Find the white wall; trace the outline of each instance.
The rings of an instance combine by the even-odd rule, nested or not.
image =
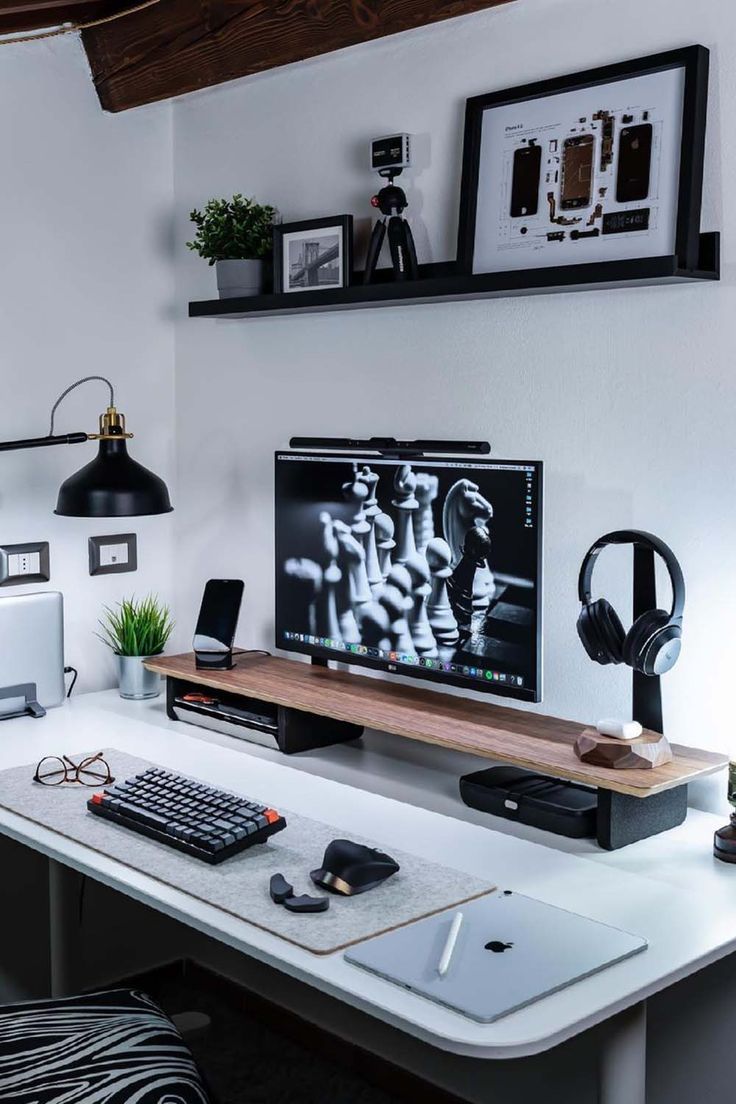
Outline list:
[[[130,444],[131,455],[169,480],[173,472],[173,339],[170,309],[172,282],[170,227],[172,149],[170,104],[119,115],[102,113],[80,43],[72,36],[41,43],[1,47],[0,56],[0,125],[4,153],[0,184],[1,249],[0,280],[0,441],[46,434],[51,403],[71,381],[88,374],[108,375],[116,386],[118,404],[136,437]],[[95,444],[4,454],[0,457],[0,543],[50,540],[52,582],[46,586],[64,591],[66,612],[66,659],[80,670],[80,689],[96,689],[113,683],[112,660],[93,634],[101,607],[125,594],[156,591],[169,598],[172,523],[170,517],[93,521],[53,516],[59,483],[95,456]],[[87,536],[128,531],[138,532],[140,568],[136,575],[88,576]],[[57,431],[96,430],[98,415],[108,403],[103,384],[87,384],[68,398],[58,412]],[[0,590],[0,595],[18,593],[22,587]]]
[[[730,0],[596,0],[520,0],[513,6],[360,48],[187,98],[174,106],[176,241],[176,425],[172,418],[174,350],[171,316],[172,111],[167,104],[110,117],[100,111],[79,44],[72,39],[0,50],[0,124],[5,154],[0,180],[3,264],[0,268],[0,440],[45,432],[49,403],[73,378],[93,371],[111,375],[135,433],[134,454],[169,480],[178,511],[170,518],[138,519],[140,570],[137,575],[88,578],[86,536],[129,526],[58,518],[51,513],[59,483],[92,455],[92,446],[0,456],[0,541],[51,540],[53,584],[67,595],[68,662],[79,662],[86,689],[112,681],[107,657],[91,636],[100,606],[133,589],[175,593],[179,644],[189,641],[203,582],[211,574],[243,573],[248,588],[241,642],[272,642],[272,452],[296,432],[489,437],[497,454],[540,457],[547,463],[546,711],[587,718],[626,707],[626,675],[587,664],[575,639],[575,574],[588,541],[613,525],[646,525],[669,539],[683,560],[690,590],[684,658],[666,682],[669,732],[692,743],[728,748],[731,674],[734,664],[732,558],[736,526],[730,491],[734,468],[734,217],[721,200],[721,184],[736,173],[734,101],[736,17]],[[714,49],[704,227],[724,230],[725,269],[722,285],[405,308],[364,313],[231,323],[186,320],[185,300],[213,295],[213,273],[183,248],[190,206],[238,189],[277,203],[286,219],[350,209],[365,219],[374,182],[364,169],[366,139],[396,127],[412,131],[429,151],[429,164],[412,178],[411,213],[423,260],[448,259],[454,251],[463,103],[467,95],[696,40]],[[723,1088],[731,1071],[719,1058],[729,1018],[711,996],[730,992],[717,966],[671,999],[652,1003],[651,1087],[657,1100],[690,1102],[698,1087]],[[159,917],[146,916],[92,886],[86,908],[92,972],[133,969],[140,960],[192,952],[234,971],[250,968]],[[5,909],[4,944],[17,946],[24,915],[43,917],[42,871],[5,840],[2,857],[27,905],[21,913]],[[70,398],[59,416],[59,429],[93,428],[105,392],[90,385]],[[672,1037],[691,1043],[693,1004],[719,1016],[700,1029],[717,1042],[698,1064],[684,1045],[682,1062],[673,1062]],[[44,979],[2,971],[4,998],[41,992]],[[354,1019],[332,1006],[320,1016],[349,1033]],[[539,1075],[554,1085],[556,1064],[566,1056],[540,1059]],[[417,1048],[403,1060],[433,1071]],[[315,1001],[312,992],[292,995],[306,1012]],[[592,1094],[591,1048],[583,1068]],[[20,955],[12,966],[24,975],[30,964]]]
[[[666,729],[677,741],[729,749],[736,594],[732,581],[736,523],[729,490],[736,467],[734,348],[736,329],[733,264],[734,214],[722,201],[722,182],[736,175],[736,116],[733,112],[736,53],[736,15],[731,0],[597,0],[519,0],[514,4],[213,89],[174,103],[174,147],[177,255],[177,419],[180,495],[177,519],[178,605],[184,643],[190,631],[203,581],[210,573],[243,574],[247,588],[241,642],[268,646],[272,630],[272,453],[294,433],[489,438],[497,456],[542,458],[546,465],[545,710],[549,713],[588,720],[627,710],[628,672],[595,667],[584,656],[575,633],[577,569],[588,543],[607,529],[630,526],[652,529],[671,543],[682,561],[689,588],[683,659],[665,682]],[[375,180],[364,168],[368,138],[402,128],[418,136],[426,164],[408,177],[410,212],[423,261],[454,256],[464,100],[473,94],[699,41],[713,50],[703,229],[722,229],[725,265],[721,284],[526,298],[247,321],[187,320],[186,300],[214,296],[214,273],[182,244],[189,235],[188,211],[211,196],[240,190],[277,205],[286,221],[347,210],[366,221]],[[631,585],[615,551],[598,578],[626,615]]]

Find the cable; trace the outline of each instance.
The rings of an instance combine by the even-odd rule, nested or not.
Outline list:
[[[22,43],[41,40],[76,32],[102,25],[119,19],[150,7],[160,2],[160,0],[143,0],[145,1],[131,8],[103,17],[85,22],[64,24],[52,30],[14,36],[9,38],[0,38],[0,45]]]
[[[71,697],[73,691],[78,677],[78,673],[77,669],[71,666],[66,666],[64,669],[64,674],[73,673],[73,678],[70,684],[66,695],[67,699]]]
[[[54,432],[55,414],[62,401],[76,388],[87,382],[94,381],[100,381],[106,384],[110,391],[110,406],[114,406],[114,389],[112,383],[105,377],[95,375],[91,375],[78,380],[65,389],[55,402],[51,410],[49,436],[53,436]]]
[[[261,655],[269,657],[273,654],[271,652],[264,649],[240,649],[236,648],[232,650],[232,656],[251,655]]]

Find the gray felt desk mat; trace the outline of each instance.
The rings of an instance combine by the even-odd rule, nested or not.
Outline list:
[[[376,889],[350,899],[330,894],[330,908],[324,913],[296,915],[273,903],[269,895],[270,875],[281,871],[299,893],[322,894],[309,878],[309,871],[320,866],[325,847],[333,839],[346,835],[335,827],[291,813],[276,805],[287,820],[287,829],[215,867],[87,812],[86,803],[93,790],[75,785],[48,787],[31,781],[36,764],[0,771],[0,806],[153,877],[200,900],[316,954],[327,954],[490,892],[496,887],[485,881],[391,848],[390,852],[400,865],[400,871]],[[118,782],[155,765],[109,748],[105,755]],[[245,795],[256,800],[268,801],[268,795],[252,793]],[[359,842],[374,842],[357,837]]]

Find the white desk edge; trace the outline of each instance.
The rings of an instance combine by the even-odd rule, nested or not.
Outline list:
[[[317,957],[104,855],[0,808],[0,832],[291,976],[446,1051],[490,1059],[522,1057],[548,1050],[736,950],[736,926],[730,921],[736,904],[736,873],[710,858],[710,834],[720,818],[691,812],[690,825],[626,849],[625,869],[617,869],[619,853],[579,856],[566,853],[294,769],[284,757],[249,754],[253,747],[240,741],[213,744],[202,730],[168,721],[162,708],[126,715],[107,693],[83,696],[39,721],[24,718],[0,724],[0,768],[34,762],[44,754],[115,747],[220,785],[262,797],[273,804],[325,820],[374,839],[492,879],[501,885],[645,936],[649,950],[490,1025],[478,1024],[345,963],[341,953]],[[680,886],[656,872],[658,861],[664,870],[679,866],[690,881]],[[642,870],[633,874],[639,849]]]

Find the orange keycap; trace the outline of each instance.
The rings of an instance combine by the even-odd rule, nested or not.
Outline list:
[[[273,823],[280,819],[279,814],[275,810],[271,809],[267,809],[264,814],[269,823]]]

